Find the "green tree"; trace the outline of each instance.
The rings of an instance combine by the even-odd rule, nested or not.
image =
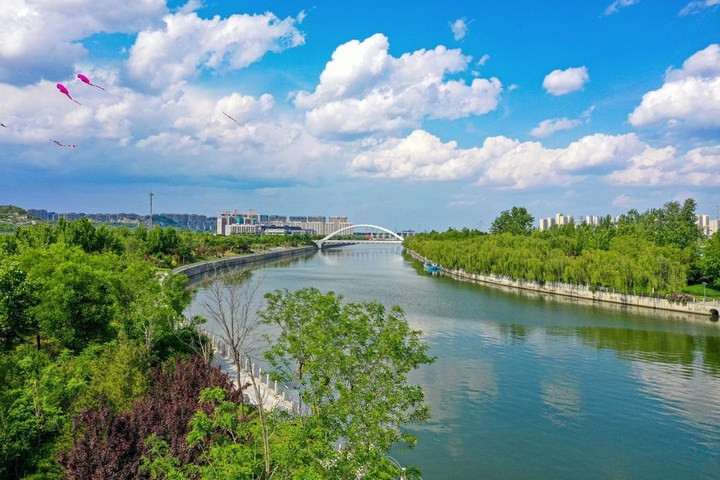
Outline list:
[[[503,211],[493,222],[491,226],[491,233],[495,234],[508,233],[515,235],[528,235],[532,234],[534,218],[524,207],[512,207],[512,209]]]
[[[114,298],[106,275],[89,265],[67,261],[59,265],[45,283],[42,295],[42,301],[34,309],[43,332],[59,340],[62,346],[79,352],[91,341],[107,341],[111,334],[111,323],[116,313]]]
[[[267,305],[260,315],[264,322],[278,327],[280,334],[265,355],[280,379],[297,384],[303,400],[311,406],[313,413],[304,426],[311,431],[320,430],[328,443],[343,441],[344,447],[336,458],[334,478],[352,478],[359,469],[369,469],[385,464],[384,455],[395,443],[405,442],[413,446],[417,441],[411,434],[402,431],[401,426],[408,422],[423,422],[429,418],[429,407],[423,404],[423,392],[419,386],[407,384],[407,374],[412,370],[435,360],[427,354],[428,346],[420,341],[420,331],[410,329],[401,308],[396,306],[388,310],[377,302],[343,303],[342,298],[331,292],[325,295],[311,287],[294,292],[278,291],[266,295]]]
[[[702,274],[708,283],[720,288],[720,232],[716,232],[708,242],[704,249],[702,258],[700,261],[700,267]]]
[[[37,323],[31,309],[39,302],[36,292],[37,286],[20,267],[18,263],[13,261],[0,262],[0,341],[4,349],[10,349],[28,335],[37,333]]]

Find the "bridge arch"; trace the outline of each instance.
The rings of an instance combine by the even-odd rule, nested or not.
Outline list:
[[[386,228],[380,226],[369,224],[356,224],[344,227],[330,234],[318,241],[315,242],[320,246],[325,242],[329,240],[333,237],[344,231],[351,230],[358,228],[371,228],[383,231],[395,237],[401,242],[404,240],[401,236],[394,232]]]

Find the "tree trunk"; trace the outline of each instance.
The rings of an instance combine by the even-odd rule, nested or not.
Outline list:
[[[241,419],[245,417],[244,406],[244,401],[243,386],[241,376],[242,371],[240,362],[239,357],[239,353],[233,351],[234,362],[236,367],[237,375],[237,379],[238,387],[240,391],[240,401]]]

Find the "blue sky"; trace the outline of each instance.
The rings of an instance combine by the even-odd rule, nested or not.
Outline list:
[[[631,208],[645,209],[691,196],[699,202],[699,212],[715,214],[720,195],[720,0],[512,1],[475,2],[197,1],[135,0],[73,1],[9,0],[0,13],[0,121],[8,127],[0,129],[0,203],[65,211],[146,213],[148,191],[154,190],[157,211],[214,214],[223,209],[254,209],[265,213],[347,215],[352,221],[376,223],[395,228],[487,227],[500,211],[521,204],[538,218],[561,212],[576,215],[619,214]],[[82,105],[74,104],[55,89],[62,82]],[[75,78],[81,72],[107,90],[93,89]],[[79,147],[58,147],[49,138]]]

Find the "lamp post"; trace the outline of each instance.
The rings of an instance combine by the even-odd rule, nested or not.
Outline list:
[[[707,283],[706,282],[702,282],[703,286],[703,303],[705,303],[706,297],[706,287]]]

